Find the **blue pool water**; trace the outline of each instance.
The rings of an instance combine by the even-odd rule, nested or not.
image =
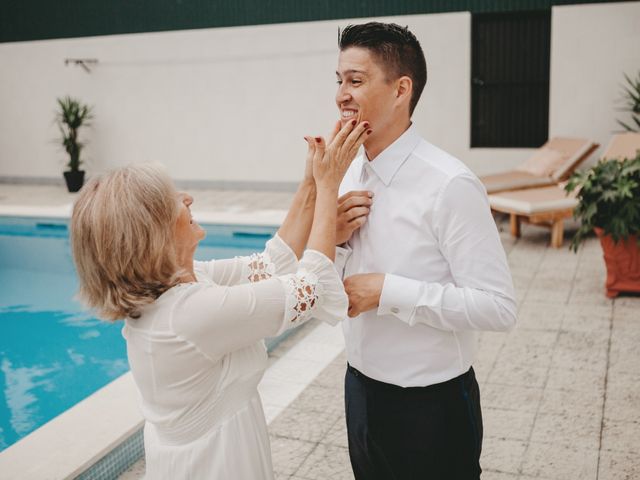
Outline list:
[[[121,335],[121,321],[111,324],[100,321],[85,312],[74,298],[77,283],[70,252],[66,220],[0,217],[0,451],[6,448],[128,370],[124,340]],[[196,252],[196,259],[229,258],[262,250],[276,229],[267,227],[204,226],[208,235]]]

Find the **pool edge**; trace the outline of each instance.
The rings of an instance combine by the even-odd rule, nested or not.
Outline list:
[[[143,426],[144,421],[139,409],[138,396],[131,373],[127,372],[80,402],[72,408],[64,412],[0,453],[0,479],[39,480],[43,478],[58,479],[66,479],[75,478],[114,449]]]

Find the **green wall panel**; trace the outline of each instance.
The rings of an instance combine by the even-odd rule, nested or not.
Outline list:
[[[505,11],[547,9],[554,5],[581,3],[606,3],[601,1],[533,0],[508,1],[504,0],[336,0],[240,0],[234,1],[178,0],[0,0],[0,42],[6,42],[176,30],[311,21],[378,16],[399,15],[461,11],[469,11],[473,13]]]

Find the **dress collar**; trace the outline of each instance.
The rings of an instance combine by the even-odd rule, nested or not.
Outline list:
[[[415,126],[412,123],[407,130],[376,157],[373,161],[369,161],[366,157],[366,152],[363,158],[363,169],[370,168],[380,179],[387,187],[389,185],[398,170],[414,150],[420,141],[420,137]]]

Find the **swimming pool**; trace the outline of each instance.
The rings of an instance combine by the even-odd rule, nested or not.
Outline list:
[[[0,217],[0,452],[128,370],[124,340],[121,335],[121,323],[106,324],[86,313],[74,298],[77,284],[69,246],[67,219]],[[203,225],[208,234],[196,252],[196,259],[227,258],[262,250],[266,242],[276,232],[274,227]]]

